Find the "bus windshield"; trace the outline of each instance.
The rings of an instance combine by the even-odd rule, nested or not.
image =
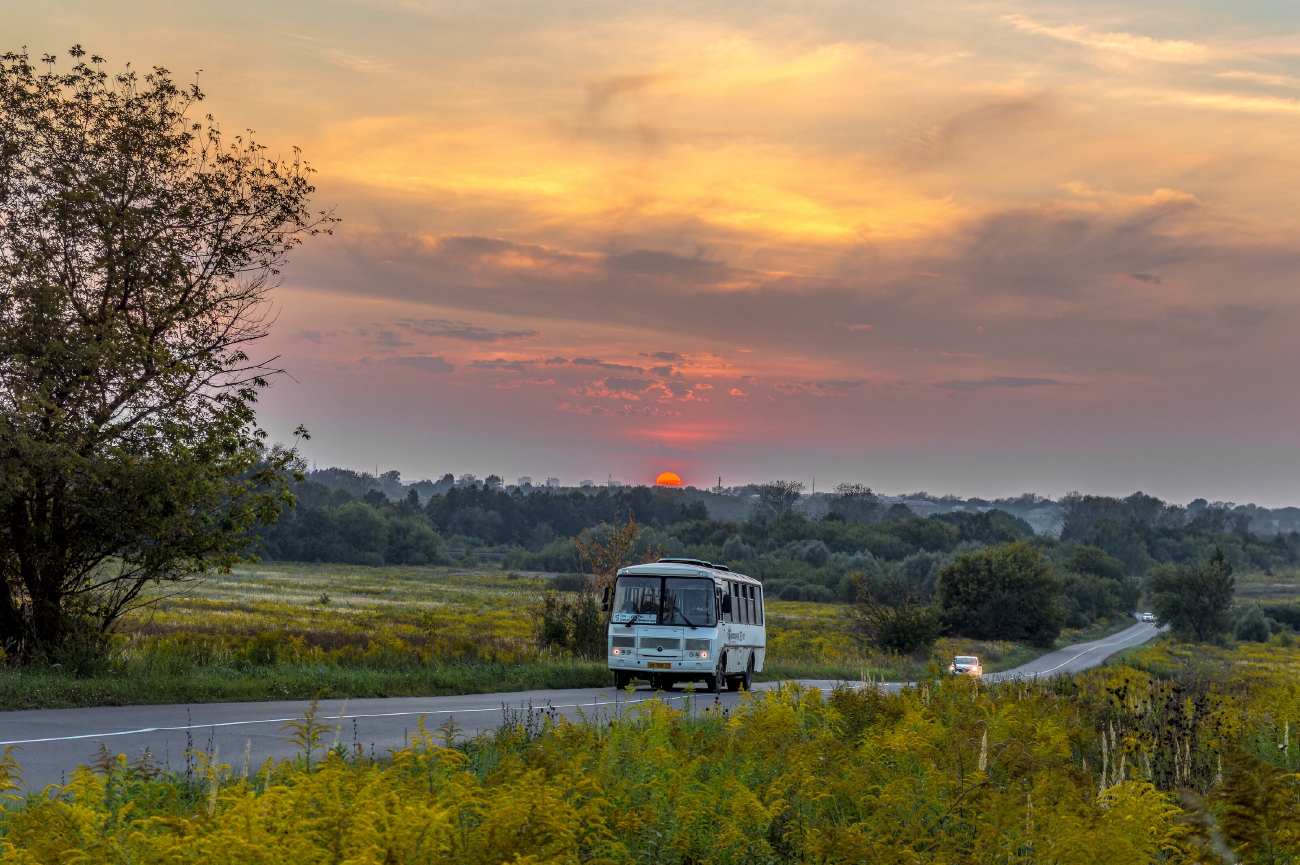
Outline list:
[[[631,624],[635,623],[656,624],[658,620],[662,590],[662,577],[620,577],[617,582],[612,618],[613,623]]]
[[[611,621],[616,624],[655,624],[703,627],[716,625],[713,582],[707,579],[647,576],[624,576],[617,580]]]
[[[715,625],[713,581],[704,579],[676,578],[665,578],[663,613],[660,623],[666,625],[684,625],[698,627]]]

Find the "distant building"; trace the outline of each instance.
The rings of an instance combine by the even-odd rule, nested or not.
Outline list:
[[[517,482],[517,486],[521,487],[530,486],[532,485],[532,480],[530,476],[520,476]]]
[[[584,488],[594,487],[594,481],[591,479],[584,479],[580,481],[580,486]]]
[[[560,488],[560,479],[552,477],[548,477],[546,481],[546,487],[551,488]]]
[[[623,485],[622,481],[611,479],[607,479],[606,486],[610,488],[621,488]]]

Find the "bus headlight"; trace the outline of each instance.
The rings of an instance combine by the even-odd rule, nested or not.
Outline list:
[[[706,651],[702,651],[699,656],[702,658],[707,658],[708,656],[708,652]]]
[[[621,653],[621,649],[616,647],[617,648],[613,648],[612,653],[614,655],[620,655]]]

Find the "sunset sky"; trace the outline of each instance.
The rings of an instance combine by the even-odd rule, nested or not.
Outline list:
[[[319,172],[317,200],[344,220],[333,237],[308,241],[286,269],[273,336],[259,348],[288,371],[263,398],[262,421],[281,440],[300,422],[314,434],[305,454],[319,464],[400,470],[407,481],[449,472],[650,483],[664,469],[697,486],[784,479],[864,482],[881,491],[977,495],[1147,492],[1183,503],[1195,496],[1274,505],[1300,502],[1300,4],[1279,2],[1021,3],[1010,2],[666,3],[585,2],[47,2],[0,0],[0,49],[57,53],[78,42],[116,67],[163,65],[186,82],[200,69],[205,105],[227,131],[247,129],[284,156],[296,145]]]

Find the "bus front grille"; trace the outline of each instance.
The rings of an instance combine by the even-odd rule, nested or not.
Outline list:
[[[612,636],[612,647],[631,648],[635,648],[636,638],[632,636]]]
[[[706,639],[699,639],[689,638],[685,640],[685,651],[707,651],[710,646],[710,640]]]
[[[643,651],[670,650],[676,651],[680,649],[681,641],[676,638],[642,637],[640,641],[640,649]]]

